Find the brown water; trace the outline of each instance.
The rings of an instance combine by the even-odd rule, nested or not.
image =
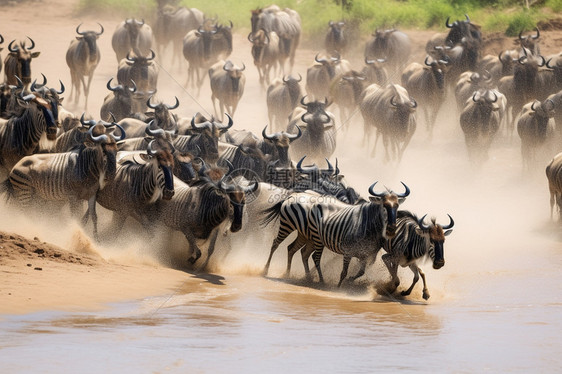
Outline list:
[[[429,372],[556,372],[562,365],[560,335],[562,331],[562,227],[549,221],[548,191],[543,169],[555,152],[545,155],[532,175],[522,175],[518,137],[499,136],[493,145],[488,162],[478,169],[469,163],[453,102],[448,102],[440,113],[432,141],[421,123],[400,165],[384,164],[381,151],[373,160],[361,145],[362,119],[357,112],[350,120],[350,132],[338,134],[337,154],[340,168],[351,184],[365,197],[369,185],[375,181],[400,191],[402,180],[413,190],[403,207],[419,214],[435,215],[439,222],[447,222],[447,212],[455,219],[455,227],[445,244],[446,266],[438,271],[425,264],[430,300],[422,301],[420,284],[407,299],[376,295],[373,285],[389,279],[380,258],[357,284],[333,288],[341,268],[341,259],[327,253],[322,260],[329,285],[322,290],[299,281],[303,269],[297,254],[291,281],[279,279],[285,268],[286,250],[278,249],[268,279],[259,275],[268,255],[274,229],[259,229],[251,218],[246,219],[244,231],[232,237],[221,237],[211,274],[185,274],[202,278],[198,288],[179,287],[175,292],[160,297],[113,305],[109,310],[79,313],[45,312],[22,316],[4,316],[0,323],[0,371],[8,373],[39,372],[177,372],[216,373],[265,372]],[[235,127],[259,132],[267,122],[264,92],[256,83],[256,75],[244,37],[237,36],[233,61],[247,63],[247,88],[235,118]],[[33,68],[45,73],[52,85],[60,76],[70,88],[68,74],[62,58],[75,27],[74,23],[56,28],[59,38],[34,33],[37,46],[49,45]],[[213,113],[207,85],[198,99],[181,89],[176,82],[185,83],[185,70],[166,69],[165,63],[159,77],[159,96],[171,104],[175,94],[180,100],[179,116],[191,116],[197,111]],[[159,248],[146,248],[135,241],[119,253],[119,245],[97,247],[99,254],[129,261],[143,261],[140,255],[167,263],[185,254],[181,235],[176,235],[173,243]],[[95,117],[106,93],[105,83],[117,70],[109,42],[113,27],[108,23],[101,41],[103,58],[92,85],[90,108]],[[316,52],[308,50],[300,52],[295,70],[304,75]],[[407,286],[412,278],[409,270],[401,270],[402,287]],[[11,216],[2,215],[3,229],[16,225]],[[44,240],[63,241],[60,231],[57,238],[41,235]],[[259,208],[258,201],[246,209],[253,213]],[[106,216],[102,210],[102,225],[107,223]],[[68,107],[81,114],[82,108]]]

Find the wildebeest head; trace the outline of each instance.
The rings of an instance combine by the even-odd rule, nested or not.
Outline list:
[[[218,140],[221,134],[225,133],[229,128],[233,126],[233,119],[227,114],[229,121],[227,125],[217,122],[212,118],[209,120],[199,113],[198,113],[192,118],[191,125],[191,129],[195,134],[193,144],[199,145],[200,155],[207,162],[212,163],[218,161]]]
[[[233,181],[227,181],[229,178],[223,178],[219,183],[219,188],[228,195],[230,202],[232,222],[231,221],[230,231],[234,233],[240,230],[242,226],[243,209],[246,202],[246,195],[255,192],[259,186],[259,182],[254,181],[248,186],[244,186],[238,183],[233,183]]]
[[[46,132],[48,140],[55,140],[58,126],[57,121],[57,117],[53,114],[57,112],[56,108],[53,108],[53,101],[43,98],[40,94],[36,93],[31,93],[24,96],[24,90],[22,89],[19,96],[17,100],[19,105],[25,108],[31,107],[31,104],[34,104],[34,107],[40,110],[44,118],[46,126]]]
[[[448,236],[452,232],[452,228],[454,225],[454,221],[450,215],[448,215],[450,222],[448,225],[444,226],[437,223],[435,218],[431,218],[431,224],[429,225],[424,224],[425,215],[420,219],[418,220],[418,224],[420,232],[418,232],[419,235],[429,237],[430,243],[429,254],[433,261],[433,269],[439,269],[444,266],[445,262],[444,257],[444,246],[445,236]]]
[[[378,193],[373,190],[377,182],[375,182],[369,187],[370,201],[382,205],[386,214],[386,229],[383,233],[383,236],[388,239],[393,238],[396,234],[396,226],[397,210],[400,204],[404,202],[405,198],[410,194],[410,190],[407,185],[401,182],[405,189],[405,191],[402,195],[388,189],[384,192]]]
[[[59,108],[62,104],[63,98],[59,96],[64,93],[65,87],[61,80],[59,80],[60,90],[57,90],[53,88],[49,88],[46,86],[47,80],[44,74],[41,74],[43,78],[43,83],[39,84],[34,80],[30,88],[32,92],[36,92],[40,94],[43,98],[51,103],[52,113],[55,121],[59,126],[59,117],[58,119]]]
[[[159,137],[149,142],[147,149],[147,153],[148,157],[155,159],[164,175],[164,186],[162,199],[169,200],[174,196],[173,170],[175,166],[173,153],[176,151],[171,142],[161,137]]]
[[[324,57],[320,58],[318,53],[315,57],[315,61],[319,64],[325,69],[327,73],[331,80],[335,75],[335,66],[341,62],[341,57],[338,52],[334,56],[330,56],[329,58]]]
[[[385,67],[384,66],[387,60],[384,58],[375,59],[371,59],[365,58],[364,63],[365,61],[366,66],[362,69],[362,74],[365,78],[366,81],[370,84],[375,83],[381,85],[385,84],[388,79],[388,75]]]
[[[178,131],[177,123],[177,119],[175,115],[168,111],[178,108],[179,104],[179,100],[175,97],[175,105],[168,105],[161,102],[154,104],[151,102],[152,94],[147,101],[146,105],[150,108],[154,110],[154,117],[155,125],[158,127],[168,131]]]
[[[450,46],[453,46],[461,42],[462,38],[464,37],[468,39],[477,41],[479,45],[482,40],[480,26],[474,24],[470,21],[469,17],[465,13],[465,20],[459,20],[455,21],[451,24],[449,23],[450,17],[448,17],[445,24],[450,30],[445,40],[446,44]]]
[[[541,102],[537,100],[534,101],[531,106],[531,115],[535,115],[544,118],[552,118],[554,115],[555,104],[554,103],[551,99],[546,99],[545,101]]]
[[[296,126],[298,131],[297,135],[285,132],[279,132],[271,134],[267,134],[267,126],[263,128],[262,135],[265,142],[268,146],[267,149],[272,151],[270,152],[266,152],[272,154],[271,161],[279,160],[277,167],[287,167],[290,165],[290,161],[288,153],[289,145],[295,140],[299,138],[303,134],[299,126]]]
[[[20,77],[23,83],[27,85],[31,82],[31,69],[30,65],[32,59],[38,57],[40,54],[40,52],[30,52],[35,46],[35,42],[31,38],[27,37],[31,43],[30,47],[26,47],[26,41],[20,41],[19,44],[14,45],[15,41],[16,40],[12,40],[8,46],[10,53],[9,55],[17,61],[17,68],[15,72],[14,72],[16,76]],[[7,80],[10,84],[15,84],[15,77],[9,76],[8,75]]]
[[[243,71],[245,70],[245,66],[244,63],[242,67],[238,67],[233,64],[230,60],[227,60],[223,66],[223,70],[227,72],[231,82],[233,92],[239,92],[241,78],[244,76]]]
[[[483,89],[479,89],[473,93],[472,100],[482,106],[486,108],[490,111],[495,111],[499,110],[499,106],[496,103],[498,99],[497,94],[493,90]]]
[[[135,52],[138,48],[139,39],[139,34],[141,29],[145,23],[143,18],[141,21],[134,19],[127,19],[124,24],[124,28],[128,31],[129,42],[131,47]]]
[[[86,139],[86,143],[88,146],[88,142],[101,146],[105,161],[105,182],[113,179],[116,174],[116,155],[118,150],[117,141],[125,140],[126,134],[123,128],[119,124],[118,125],[113,117],[113,122],[106,122],[101,119],[98,123],[94,120],[85,120],[85,114],[84,112],[79,120],[84,128],[88,128],[88,136]],[[118,128],[120,131],[120,135],[116,136],[113,132]]]
[[[445,80],[445,74],[449,61],[445,59],[441,59],[437,60],[427,56],[424,62],[426,66],[428,66],[432,71],[434,78],[439,89],[443,89]]]
[[[90,50],[90,55],[94,55],[97,51],[97,46],[96,41],[99,37],[99,36],[103,34],[104,30],[103,26],[99,22],[98,24],[101,30],[99,32],[91,31],[80,31],[80,26],[83,24],[78,25],[76,29],[76,33],[81,36],[77,36],[76,39],[79,41],[84,41],[88,46],[89,52]]]
[[[204,22],[202,26],[201,24],[195,33],[195,35],[201,40],[203,47],[203,57],[202,55],[204,61],[209,61],[211,57],[211,47],[213,39],[216,37],[218,31],[218,27],[216,23],[212,24],[208,22]]]
[[[519,34],[518,38],[514,42],[521,46],[521,48],[526,48],[536,55],[540,54],[539,46],[539,42],[540,34],[539,30],[536,26],[535,29],[536,33],[534,35],[532,34],[523,36],[523,29]]]
[[[332,104],[326,97],[324,102],[318,101],[305,102],[306,96],[301,99],[301,104],[306,108],[307,112],[302,115],[300,126],[307,129],[310,132],[314,134],[322,134],[327,129],[333,127],[334,123],[330,115],[326,112],[326,108]],[[311,136],[312,140],[320,141],[322,136]]]

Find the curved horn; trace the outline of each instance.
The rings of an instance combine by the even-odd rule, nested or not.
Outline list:
[[[80,32],[79,29],[82,24],[83,23],[79,24],[76,28],[76,33],[80,35],[85,35],[85,32]]]
[[[125,139],[126,135],[125,131],[122,126],[115,122],[112,123],[120,130],[121,134],[119,137],[115,136],[114,133],[111,134],[115,141],[120,141]],[[114,119],[116,118],[114,117],[113,117]]]
[[[315,56],[314,60],[319,63],[322,63],[328,61],[324,58],[320,59],[318,59],[318,56],[321,54],[319,53]]]
[[[305,106],[306,108],[308,105],[309,104],[304,102],[304,101],[307,96],[308,95],[304,95],[301,99],[300,101],[301,105]]]
[[[523,30],[521,30],[518,36],[519,41],[520,40],[524,40],[524,38],[522,36]]]
[[[267,135],[266,131],[267,129],[267,124],[262,131],[262,137],[265,139],[270,140],[274,140],[276,139],[275,136],[271,136]]]
[[[13,42],[14,44],[15,40],[13,40],[9,43],[8,47],[9,51],[14,53],[18,51],[19,49],[19,45],[18,47],[17,43],[15,47],[13,47]]]
[[[145,60],[149,61],[153,60],[155,57],[156,56],[154,51],[151,49],[150,48],[151,55],[152,56],[148,58]]]
[[[242,68],[239,69],[239,71],[244,71],[245,69],[246,68],[244,63],[242,63]]]
[[[163,137],[166,133],[166,131],[160,128],[158,128],[154,130],[151,129],[151,125],[153,124],[154,120],[151,120],[147,126],[145,130],[145,133],[150,136],[155,137]]]
[[[1,45],[4,41],[4,39],[2,35],[0,33],[0,43]]]
[[[43,78],[43,83],[41,84],[37,84],[37,80],[34,80],[30,88],[32,92],[36,92],[36,89],[39,89],[45,86],[47,82],[47,80],[44,74],[42,72],[41,74]]]
[[[536,100],[532,103],[531,108],[533,111],[536,111],[535,106],[538,101]]]
[[[85,117],[85,112],[83,112],[80,118],[80,122],[83,126],[90,127],[94,126],[96,123],[96,121],[94,120],[90,120],[86,121],[84,117]]]
[[[448,214],[447,214],[450,220],[450,221],[449,225],[445,226],[442,226],[442,229],[447,230],[447,229],[451,229],[454,225],[454,221],[452,217]]]
[[[390,103],[391,105],[396,107],[397,105],[394,100],[395,96],[396,95],[393,95],[390,100]]]
[[[130,56],[130,52],[131,51],[127,52],[126,59],[131,62],[135,62],[136,60],[136,58]]]
[[[424,59],[424,64],[428,66],[431,66],[430,62],[429,64],[428,61],[430,57],[431,56],[426,56],[425,61]]]
[[[148,107],[152,109],[157,109],[158,105],[153,105],[151,102],[151,100],[153,96],[152,94],[148,99],[146,103],[147,107]]]
[[[544,56],[540,55],[539,57],[541,61],[541,63],[537,66],[542,67],[546,64],[546,62]]]
[[[254,181],[252,185],[245,187],[242,188],[243,192],[246,194],[255,192],[258,188],[259,187],[259,183],[256,181]]]
[[[31,38],[27,36],[27,37],[30,41],[31,42],[31,46],[26,48],[28,50],[32,50],[35,46],[35,42]]]
[[[24,85],[22,81],[19,77],[20,76],[15,75],[14,76],[16,79],[18,83],[17,89],[18,88],[23,88],[24,86]]]
[[[467,24],[468,23],[470,22],[470,18],[469,18],[468,14],[465,14]]]
[[[303,174],[310,174],[316,171],[317,171],[317,169],[316,165],[309,167],[303,168],[302,165],[303,160],[307,157],[306,156],[305,154],[299,161],[296,166],[298,171]]]
[[[195,119],[197,115],[197,114],[193,116],[191,122],[191,126],[192,128],[201,130],[207,127],[211,124],[209,121],[205,121],[205,122],[201,124],[197,124],[195,123]]]
[[[133,93],[135,93],[137,91],[137,87],[135,81],[131,79],[131,82],[133,86],[134,87],[130,88],[128,89]]]
[[[298,80],[294,79],[298,82],[301,82],[302,81],[302,77],[300,73],[298,73],[299,79]]]
[[[427,215],[427,214],[425,215],[419,219],[418,218],[418,222],[417,222],[419,226],[422,230],[428,230],[430,227],[424,224],[424,219]]]
[[[446,22],[445,24],[447,28],[452,28],[453,25],[451,24],[449,24],[450,17],[447,17]]]
[[[167,110],[172,110],[178,108],[179,106],[179,101],[176,95],[175,97],[175,101],[176,101],[174,105],[171,106],[167,105],[165,106],[169,109]]]
[[[253,44],[254,40],[252,36],[253,35],[251,31],[248,35],[248,39],[251,44],[252,42]]]
[[[301,128],[297,125],[295,125],[298,130],[298,133],[296,134],[287,134],[288,140],[289,138],[290,143],[299,138],[302,136],[302,132]]]
[[[498,98],[496,93],[493,91],[492,92],[494,96],[494,100],[490,102],[494,103],[497,102]]]
[[[25,101],[28,102],[33,99],[35,98],[35,94],[32,93],[24,96],[24,91],[23,89],[20,93],[20,98]],[[20,81],[21,83],[21,79],[19,79],[19,77],[15,76],[19,83]],[[22,86],[23,88],[23,84],[22,82]]]
[[[98,26],[99,25],[101,29],[100,32],[96,33],[94,33],[98,36],[102,35],[104,31],[104,27],[98,22]]]
[[[385,193],[376,193],[374,190],[374,186],[379,182],[375,182],[369,187],[368,191],[371,195],[377,197],[381,198],[385,196],[387,194]]]
[[[108,90],[113,91],[117,91],[118,89],[122,89],[123,87],[122,85],[118,85],[114,87],[111,87],[111,83],[113,79],[113,77],[107,82],[106,86]]]
[[[401,194],[396,193],[397,196],[401,198],[405,198],[406,197],[410,194],[410,190],[408,186],[403,182],[400,183],[404,186],[405,190],[405,192]]]
[[[546,67],[550,69],[554,69],[554,67],[550,66],[550,61],[551,63],[552,58],[548,58],[550,59],[546,62]]]
[[[536,35],[531,37],[533,39],[538,39],[540,37],[540,33],[538,27],[535,27],[536,33]]]
[[[334,173],[334,169],[332,165],[326,157],[325,159],[326,161],[328,166],[328,170],[329,174],[333,174]]]
[[[62,81],[59,78],[59,82],[61,87],[59,91],[54,91],[59,95],[60,95],[65,92],[65,87]]]
[[[156,140],[152,140],[148,145],[147,150],[147,154],[151,156],[155,156],[156,152],[153,149],[153,145],[155,141]]]
[[[97,143],[98,142],[106,141],[108,140],[108,136],[106,134],[102,134],[98,136],[94,136],[93,133],[94,126],[91,126],[88,131],[88,134],[92,140],[93,141]],[[95,120],[94,123],[95,125]]]
[[[233,126],[233,120],[231,116],[227,113],[225,113],[229,120],[228,124],[225,126],[218,126],[218,128],[224,132],[225,131],[229,129]]]

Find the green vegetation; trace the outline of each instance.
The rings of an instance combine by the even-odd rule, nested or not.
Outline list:
[[[562,0],[529,0],[530,8],[526,7],[528,1],[522,0],[364,0],[347,0],[347,7],[343,7],[340,0],[283,0],[275,1],[253,0],[244,1],[236,0],[181,0],[180,5],[198,8],[210,17],[218,17],[219,22],[226,23],[231,20],[238,31],[244,32],[250,28],[250,10],[274,3],[282,7],[288,7],[296,10],[301,14],[304,37],[323,34],[329,21],[343,19],[356,26],[361,33],[371,32],[377,28],[386,28],[393,27],[443,30],[445,20],[450,16],[452,21],[464,18],[465,13],[486,32],[503,31],[509,36],[517,35],[521,30],[531,30],[540,21],[557,17],[556,12],[562,11]],[[143,17],[148,20],[152,19],[156,8],[156,0],[80,0],[80,12],[94,11],[127,17]]]

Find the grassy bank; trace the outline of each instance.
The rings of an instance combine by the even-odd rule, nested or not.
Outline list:
[[[377,28],[429,29],[444,30],[444,21],[450,16],[451,20],[464,19],[465,13],[486,32],[504,32],[509,36],[517,35],[521,30],[531,30],[541,21],[557,17],[556,13],[562,11],[562,0],[531,1],[528,8],[525,0],[451,0],[410,0],[406,1],[390,0],[347,0],[347,6],[341,6],[341,0],[327,0],[281,0],[274,3],[281,7],[287,7],[297,10],[301,16],[304,36],[308,38],[323,34],[329,21],[344,19],[361,33],[368,33]],[[241,1],[237,0],[191,0],[179,2],[184,6],[198,8],[210,17],[218,17],[219,21],[225,23],[232,21],[238,31],[245,32],[250,28],[250,10],[273,3],[260,0]],[[109,14],[119,14],[125,17],[142,17],[149,21],[155,16],[156,0],[80,0],[80,12],[97,12]]]

